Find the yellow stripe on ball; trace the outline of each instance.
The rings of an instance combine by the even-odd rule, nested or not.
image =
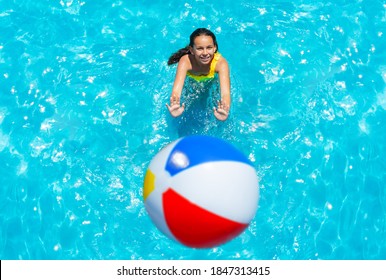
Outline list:
[[[155,175],[148,169],[146,173],[144,182],[143,197],[145,201],[147,198],[155,188]]]

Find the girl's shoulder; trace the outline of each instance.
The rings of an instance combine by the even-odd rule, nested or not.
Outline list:
[[[190,62],[190,58],[191,54],[186,54],[182,56],[180,60],[180,62]]]
[[[216,72],[220,71],[218,70],[225,68],[223,67],[228,68],[228,63],[226,59],[221,55],[220,55],[216,64]]]
[[[188,70],[190,70],[192,68],[192,64],[190,56],[191,56],[190,54],[186,54],[182,56],[179,61],[179,65],[180,65],[187,69]]]

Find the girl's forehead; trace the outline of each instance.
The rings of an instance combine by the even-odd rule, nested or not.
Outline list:
[[[211,36],[203,35],[199,35],[201,36],[197,36],[194,40],[194,43],[196,46],[201,45],[214,45],[214,44],[213,40]]]

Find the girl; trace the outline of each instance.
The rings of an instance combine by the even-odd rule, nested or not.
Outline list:
[[[217,107],[213,108],[214,115],[219,121],[224,121],[228,118],[231,100],[230,97],[230,87],[229,68],[226,59],[218,53],[218,47],[215,35],[210,30],[203,28],[199,28],[190,35],[190,42],[188,46],[179,50],[170,57],[168,61],[168,65],[178,63],[178,65],[169,105],[165,104],[173,117],[178,117],[184,112],[185,104],[180,105],[180,99],[186,76],[190,77],[198,82],[202,82],[214,79],[217,72],[220,84],[221,100],[218,101]]]

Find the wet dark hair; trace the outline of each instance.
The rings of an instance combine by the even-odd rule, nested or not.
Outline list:
[[[189,45],[185,47],[180,49],[176,52],[171,55],[168,60],[168,65],[170,65],[178,63],[182,56],[183,56],[190,53],[189,47],[193,47],[195,38],[202,35],[210,36],[213,40],[214,44],[216,48],[216,53],[218,50],[218,46],[217,42],[216,37],[213,32],[205,28],[197,28],[190,36],[190,41]]]

